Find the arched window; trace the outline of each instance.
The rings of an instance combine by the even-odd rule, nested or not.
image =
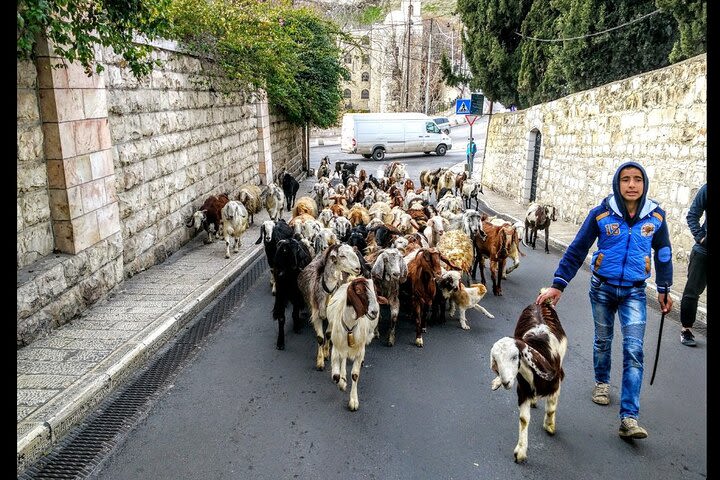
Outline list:
[[[364,88],[361,92],[361,99],[369,99],[369,90],[365,89]]]
[[[369,72],[363,72],[361,75],[361,80],[364,81],[369,81]]]
[[[344,58],[344,62],[347,64],[352,63],[352,56],[349,52],[348,54],[345,54]]]
[[[343,97],[346,98],[351,98],[351,90],[349,89],[345,89],[343,93]]]
[[[362,55],[362,64],[364,65],[369,64],[369,55]]]

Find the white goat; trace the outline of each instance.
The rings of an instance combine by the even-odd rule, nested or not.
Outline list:
[[[243,204],[239,201],[231,200],[221,209],[221,222],[223,230],[224,239],[226,244],[226,252],[225,257],[230,259],[230,244],[233,243],[233,252],[238,254],[241,243],[241,235],[249,228],[249,216],[247,211]]]
[[[330,332],[330,338],[333,346],[331,354],[331,373],[333,381],[337,384],[340,390],[345,391],[347,386],[347,358],[353,361],[351,372],[351,389],[348,407],[350,411],[357,411],[359,407],[358,390],[358,384],[366,346],[370,344],[374,337],[374,333],[379,319],[379,303],[387,303],[383,297],[376,295],[373,280],[362,277],[358,277],[348,282],[340,285],[331,296],[327,305],[328,328]]]
[[[281,187],[276,184],[277,183],[271,182],[267,187],[264,205],[271,219],[275,221],[281,218],[283,209],[286,201],[284,193]]]
[[[316,255],[313,259],[301,272],[298,277],[298,287],[301,292],[310,311],[310,321],[313,326],[318,344],[316,358],[316,370],[323,370],[325,358],[329,357],[329,345],[325,337],[325,332],[323,328],[323,323],[327,317],[326,312],[328,297],[337,290],[338,286],[347,281],[348,277],[360,275],[361,271],[361,266],[359,258],[351,246],[344,244],[336,244],[329,247],[323,252]]]

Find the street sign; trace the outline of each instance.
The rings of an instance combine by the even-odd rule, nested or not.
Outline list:
[[[478,117],[478,115],[466,115],[466,120],[469,125],[472,126],[477,119]]]
[[[471,99],[457,99],[456,102],[455,114],[462,115],[466,115],[471,113],[470,109],[471,105]]]
[[[484,95],[477,93],[471,93],[471,99],[470,110],[468,113],[476,115],[482,115],[484,107]]]

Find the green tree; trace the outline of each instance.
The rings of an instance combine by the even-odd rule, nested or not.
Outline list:
[[[336,124],[339,118],[342,96],[339,81],[350,78],[347,70],[341,62],[338,38],[350,44],[355,42],[339,30],[336,24],[325,20],[312,10],[305,8],[292,8],[289,2],[256,2],[252,0],[211,0],[200,2],[193,0],[174,0],[172,10],[174,22],[174,35],[192,50],[214,59],[226,74],[220,89],[262,88],[267,92],[270,103],[286,113],[289,119],[296,124],[310,123],[322,128]]]
[[[564,41],[555,56],[571,93],[595,87],[615,80],[629,77],[640,73],[667,66],[669,54],[676,37],[673,19],[666,13],[657,13],[635,23],[598,35],[592,35],[627,23],[655,10],[654,0],[639,0],[631,2],[620,0],[553,0],[553,4],[561,13],[558,22],[560,38],[584,37]]]
[[[670,54],[669,61],[673,63],[689,58],[707,51],[707,4],[706,0],[656,0],[656,6],[673,15],[677,22],[679,31],[679,37],[676,41]]]
[[[457,10],[466,27],[463,36],[465,55],[473,77],[470,86],[474,89],[480,89],[488,98],[506,105],[519,104],[519,96],[517,90],[517,80],[521,59],[519,48],[521,38],[517,34],[533,0],[521,0],[509,2],[504,0],[458,0]]]
[[[555,58],[560,48],[558,43],[537,41],[529,39],[522,41],[520,46],[521,60],[517,80],[517,88],[520,101],[519,105],[532,105],[553,100],[566,94],[568,90],[560,68]],[[558,20],[561,13],[554,7],[552,2],[540,1],[533,4],[521,27],[521,33],[526,37],[552,39],[558,37]]]
[[[17,0],[17,58],[33,58],[36,40],[43,35],[53,44],[55,54],[71,62],[78,61],[89,74],[94,70],[99,73],[103,70],[103,65],[95,61],[94,45],[109,47],[124,58],[134,75],[143,76],[150,72],[156,64],[150,57],[151,47],[133,42],[134,34],[142,35],[151,40],[165,35],[169,27],[167,10],[171,0]]]

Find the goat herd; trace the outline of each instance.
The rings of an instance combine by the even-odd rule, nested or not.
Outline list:
[[[211,196],[186,224],[207,231],[209,244],[216,233],[225,239],[228,259],[232,242],[237,253],[241,235],[264,206],[271,219],[263,222],[256,245],[262,241],[271,273],[271,286],[274,297],[273,318],[278,321],[277,349],[285,349],[285,307],[292,305],[292,330],[298,334],[302,328],[301,311],[307,309],[317,342],[316,370],[323,370],[329,358],[332,379],[343,392],[347,388],[346,363],[352,361],[349,409],[355,412],[359,407],[357,387],[366,346],[379,336],[380,304],[389,305],[388,347],[395,344],[399,310],[409,312],[415,323],[415,345],[423,348],[427,321],[444,321],[447,303],[451,318],[457,312],[461,329],[469,330],[465,311],[471,308],[494,318],[480,303],[486,293],[484,263],[488,258],[493,295],[503,295],[501,281],[521,264],[520,238],[534,249],[538,230],[544,230],[547,253],[549,223],[555,219],[555,207],[532,204],[524,223],[513,223],[478,212],[479,184],[464,173],[456,174],[450,169],[422,170],[418,186],[408,177],[403,163],[393,162],[369,175],[364,169],[356,173],[358,163],[336,162],[332,171],[326,156],[317,170],[317,181],[308,195],[295,198],[300,185],[290,173],[281,172],[276,181],[262,189],[255,185],[243,185],[237,200],[229,200],[227,195]],[[562,362],[567,342],[554,307],[530,305],[521,315],[513,337],[500,338],[491,349],[491,367],[497,375],[491,389],[512,387],[517,377],[520,408],[520,432],[514,459],[519,462],[526,460],[529,408],[541,397],[547,397],[544,428],[551,434],[555,431],[554,415],[563,375]],[[288,222],[282,218],[283,205],[292,214]],[[481,283],[470,283],[480,266]]]

